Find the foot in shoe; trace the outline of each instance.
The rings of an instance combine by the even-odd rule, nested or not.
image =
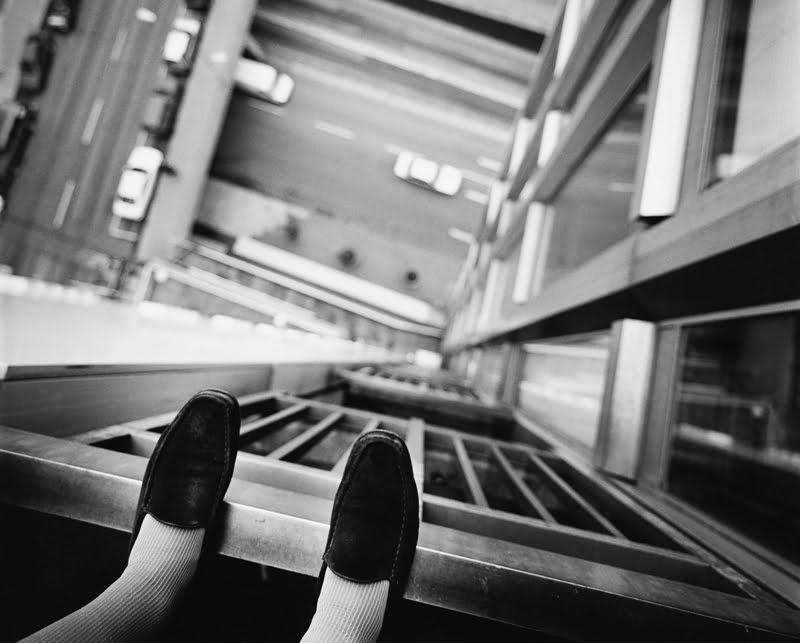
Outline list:
[[[329,533],[320,576],[321,588],[313,621],[303,641],[307,643],[319,641],[348,641],[363,643],[377,640],[379,633],[393,630],[392,622],[406,585],[416,547],[419,526],[417,493],[410,458],[405,444],[396,434],[386,431],[373,431],[360,437],[354,445],[334,502]]]

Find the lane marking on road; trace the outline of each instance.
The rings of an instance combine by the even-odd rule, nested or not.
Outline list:
[[[448,230],[449,236],[454,239],[460,242],[467,244],[471,244],[475,239],[474,235],[468,232],[458,228],[452,227]]]
[[[477,164],[481,167],[490,171],[496,172],[500,172],[502,168],[502,163],[498,160],[483,156],[479,156],[477,159]]]
[[[485,139],[504,144],[507,143],[509,135],[507,127],[487,122],[483,119],[474,118],[440,107],[433,106],[357,80],[352,79],[299,62],[292,62],[287,65],[293,73],[329,86],[338,91],[349,92],[370,100],[383,103],[393,109],[401,110],[420,117],[479,136]]]
[[[281,117],[284,116],[284,109],[255,99],[246,100],[246,104],[251,108],[277,116]]]
[[[70,178],[64,185],[56,210],[52,224],[54,228],[59,229],[62,227],[73,196],[76,185],[75,181]]]
[[[99,120],[100,115],[104,106],[104,99],[100,98],[96,98],[91,109],[81,136],[81,144],[87,146],[91,143]]]
[[[120,58],[127,38],[128,32],[127,28],[123,27],[118,31],[110,56],[111,62],[117,62]]]
[[[472,201],[483,205],[488,202],[488,197],[485,193],[472,190],[468,190],[464,193],[466,198]]]
[[[385,151],[393,155],[397,155],[401,154],[405,152],[411,152],[408,149],[394,144],[389,143],[384,146]]]
[[[479,183],[483,185],[490,186],[495,182],[494,178],[469,170],[465,169],[461,169],[462,175],[467,179],[474,182]]]
[[[345,140],[352,140],[354,137],[354,133],[350,130],[345,128],[325,121],[318,120],[314,122],[314,128],[318,130],[334,136],[336,136]]]

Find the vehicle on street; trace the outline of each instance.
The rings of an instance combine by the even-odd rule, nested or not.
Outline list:
[[[135,221],[142,221],[145,217],[154,192],[159,173],[164,157],[163,153],[154,147],[146,146],[140,146],[133,149],[130,154],[127,162],[123,169],[112,207],[112,214],[123,219]]]
[[[55,48],[54,39],[51,30],[45,29],[36,33],[29,35],[25,42],[20,63],[21,72],[20,79],[20,89],[24,92],[31,94],[38,93],[44,89],[52,64]]]
[[[178,106],[178,102],[175,97],[160,93],[152,93],[145,106],[142,124],[144,130],[152,134],[160,139],[168,139],[171,135],[173,131],[177,113]]]
[[[0,215],[3,211],[5,202],[16,174],[17,169],[21,162],[31,135],[36,114],[33,110],[15,101],[0,102]]]
[[[399,153],[393,167],[395,176],[415,185],[426,188],[447,196],[453,196],[457,194],[462,182],[462,174],[458,169],[449,165],[441,164],[408,151]]]
[[[290,100],[294,87],[294,80],[287,74],[278,71],[273,67],[267,64],[245,58],[241,58],[238,62],[234,74],[235,87],[241,92],[278,105],[284,105]]]
[[[197,19],[184,16],[175,19],[171,30],[168,34],[163,47],[163,59],[166,63],[169,71],[173,75],[180,76],[188,74],[191,68],[197,45],[201,24]]]
[[[62,33],[67,33],[73,31],[76,25],[78,9],[80,4],[80,0],[51,0],[46,14],[45,23],[51,28]]]

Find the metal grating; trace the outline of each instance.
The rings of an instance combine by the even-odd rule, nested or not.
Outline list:
[[[303,573],[315,574],[330,508],[350,447],[360,433],[379,427],[399,433],[408,443],[422,500],[423,528],[406,598],[581,640],[602,640],[623,626],[632,638],[654,635],[667,622],[670,634],[740,637],[746,635],[781,640],[800,633],[800,618],[797,613],[635,501],[610,482],[558,452],[427,424],[418,418],[408,419],[272,392],[240,397],[243,421],[240,452],[228,501],[232,505],[223,553]],[[133,506],[145,462],[172,413],[84,433],[67,441],[6,429],[0,435],[0,469],[23,475],[28,485],[24,496],[6,484],[1,499],[124,529],[128,523],[119,506]],[[564,618],[566,608],[580,610],[584,619]],[[528,609],[534,597],[545,612]],[[52,497],[53,484],[62,489],[58,500]]]

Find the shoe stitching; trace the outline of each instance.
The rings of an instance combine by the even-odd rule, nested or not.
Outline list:
[[[215,397],[207,394],[206,392],[201,392],[192,397],[185,407],[182,409],[173,421],[171,425],[177,427],[180,421],[189,410],[189,403],[197,399],[208,398],[216,401]],[[153,486],[152,484],[154,476],[152,474],[148,480],[148,486],[146,490],[142,508],[142,518],[147,513]],[[167,432],[167,434],[155,457],[160,457],[161,453],[166,449],[177,431]],[[229,438],[228,431],[226,430],[225,468],[226,470],[229,458]],[[215,504],[216,504],[224,476],[222,476],[219,481],[217,490],[215,496]],[[226,428],[227,428],[229,420],[227,404],[224,405]],[[152,467],[155,471],[156,465],[155,460]],[[140,528],[141,522],[138,523]]]
[[[398,461],[396,466],[401,482],[402,503],[403,511],[401,524],[400,535],[393,559],[392,569],[390,578],[394,579],[398,560],[405,531],[407,513],[406,506],[407,495],[405,487],[406,479],[402,472]],[[342,502],[344,502],[344,498],[349,490],[353,477],[352,473],[356,468],[364,452],[363,447],[358,454],[342,492]],[[394,439],[379,434],[372,437],[389,445],[394,450],[402,456],[403,452],[402,448],[398,446]],[[333,530],[330,537],[329,544],[324,554],[323,558],[328,555],[332,547],[338,525],[338,512],[334,519]]]

